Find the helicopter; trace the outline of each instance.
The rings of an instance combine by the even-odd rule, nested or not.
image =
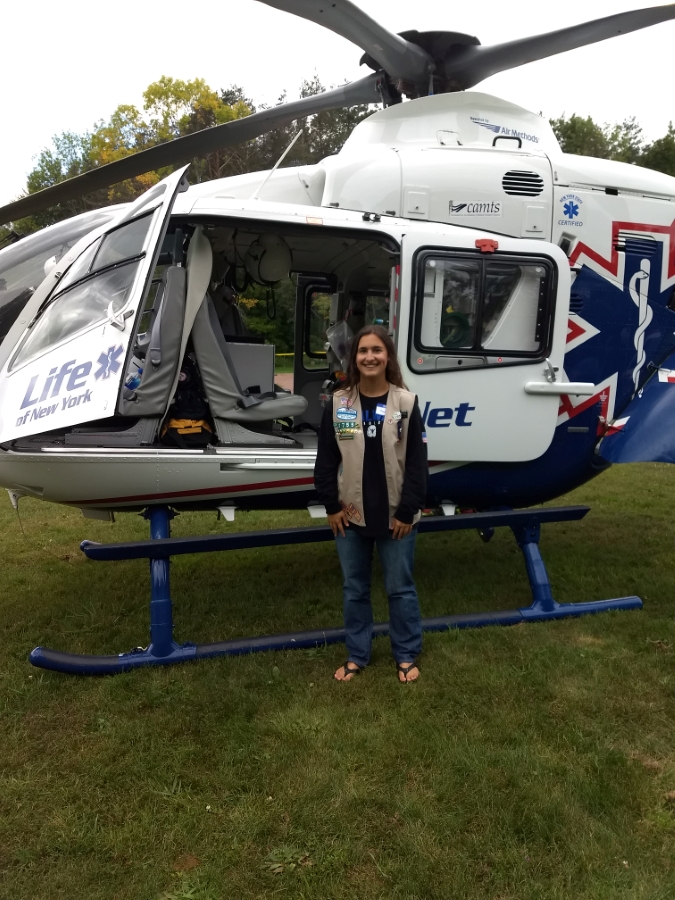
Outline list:
[[[392,34],[348,1],[260,0],[334,31],[359,46],[372,73],[353,83],[162,144],[11,203],[0,210],[2,224],[161,166],[179,167],[130,204],[98,210],[59,223],[0,250],[0,480],[15,504],[24,495],[77,507],[94,519],[145,508],[217,509],[231,521],[236,509],[306,508],[319,517],[312,473],[323,406],[340,381],[352,335],[373,319],[386,325],[396,343],[404,381],[419,398],[429,446],[429,508],[499,510],[532,506],[569,492],[616,462],[647,460],[675,462],[675,431],[667,425],[675,391],[675,178],[628,164],[564,154],[547,120],[500,98],[467,90],[498,71],[675,18],[675,3],[635,11],[487,48],[474,37],[450,32]],[[357,125],[339,153],[315,165],[279,168],[189,186],[186,161],[320,111],[365,103],[383,107]],[[292,391],[275,384],[275,348],[247,332],[237,301],[249,283],[272,288],[292,275],[295,281],[295,353]],[[189,380],[195,381],[206,408],[201,416],[176,416],[176,400]],[[189,421],[181,440],[165,440],[171,421]]]

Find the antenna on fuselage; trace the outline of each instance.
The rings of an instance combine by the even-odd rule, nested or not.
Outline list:
[[[256,200],[262,190],[276,171],[295,144],[304,130],[304,126],[302,126],[293,138],[276,163],[250,198],[252,200]]]

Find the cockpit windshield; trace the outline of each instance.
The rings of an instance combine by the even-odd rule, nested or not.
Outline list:
[[[115,206],[89,212],[56,224],[24,238],[0,251],[0,344],[34,291],[49,271],[80,238],[109,221],[120,212],[121,206]]]
[[[123,224],[103,237],[95,240],[82,253],[56,285],[52,294],[39,312],[10,364],[12,368],[52,346],[86,329],[108,317],[115,318],[123,309],[131,293],[139,266],[139,260],[143,256],[150,227],[154,217],[151,212],[139,218]]]

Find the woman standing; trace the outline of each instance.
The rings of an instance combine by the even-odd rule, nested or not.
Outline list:
[[[377,546],[389,602],[390,630],[392,649],[400,682],[415,681],[419,675],[416,659],[421,650],[422,635],[419,605],[413,577],[413,565],[416,528],[426,496],[427,473],[426,444],[417,398],[405,388],[393,343],[385,328],[377,325],[363,327],[352,341],[345,388],[336,392],[325,410],[320,429],[314,477],[316,490],[325,506],[332,529],[344,577],[344,614],[348,660],[335,673],[336,680],[351,681],[370,662],[373,620],[370,598],[373,548]]]

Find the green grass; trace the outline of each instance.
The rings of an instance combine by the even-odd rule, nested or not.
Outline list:
[[[332,682],[331,673],[344,658],[343,647],[212,660],[94,680],[44,673],[27,664],[27,653],[36,644],[93,653],[115,653],[147,642],[147,562],[88,563],[77,548],[82,538],[108,541],[146,537],[145,522],[126,514],[113,526],[82,519],[78,511],[22,500],[23,537],[6,496],[0,499],[1,578],[0,897],[15,900],[70,898],[121,900],[272,898],[447,900],[668,900],[675,895],[675,613],[674,472],[667,466],[614,467],[611,472],[560,501],[593,506],[584,523],[545,526],[541,545],[558,601],[571,601],[640,594],[645,610],[550,623],[427,635],[418,684],[398,686],[386,639],[376,641],[372,667],[348,686]],[[340,574],[333,547],[322,544],[177,558],[171,569],[177,640],[204,641],[340,623]],[[424,615],[513,607],[529,603],[523,564],[511,535],[500,531],[486,547],[473,532],[424,536],[418,541],[417,579]],[[308,523],[307,514],[238,514],[234,526],[207,514],[183,514],[174,522],[174,535]],[[380,587],[375,596],[376,617],[387,618]]]

